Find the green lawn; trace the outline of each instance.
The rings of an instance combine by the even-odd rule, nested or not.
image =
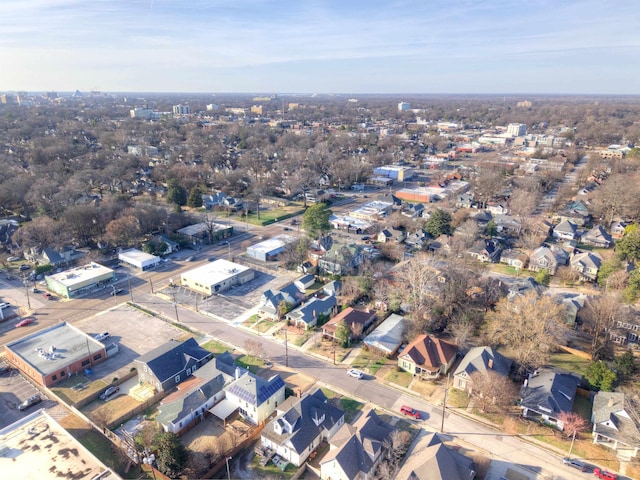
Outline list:
[[[459,408],[466,408],[469,403],[469,397],[465,391],[459,390],[455,388],[450,388],[448,392],[447,401],[447,405],[452,407]]]
[[[284,472],[270,461],[266,466],[261,466],[259,463],[261,457],[255,455],[249,465],[251,472],[255,474],[254,478],[280,479],[285,480],[289,479],[294,475],[298,468],[291,464],[289,464]]]
[[[362,409],[365,405],[355,400],[341,395],[330,389],[326,388],[321,388],[322,391],[328,399],[337,401],[337,406],[345,412],[345,422],[348,423],[352,423],[352,422]]]
[[[107,466],[126,478],[130,478],[124,472],[127,461],[110,442],[108,439],[101,434],[93,430],[85,432],[76,439],[94,455]]]
[[[388,360],[385,357],[371,351],[363,348],[357,358],[352,362],[351,366],[358,369],[363,370],[368,369],[368,372],[375,375],[382,366],[386,365]]]
[[[215,354],[219,354],[232,350],[229,346],[221,342],[215,340],[211,340],[201,345],[201,347]]]
[[[549,361],[550,365],[581,375],[584,375],[586,369],[591,362],[589,359],[579,357],[570,353],[558,353],[552,355]]]
[[[247,217],[242,216],[241,220],[255,225],[263,226],[283,220],[305,212],[296,206],[290,206],[288,207],[272,209],[260,212],[260,216],[259,220],[255,212],[249,213]]]
[[[246,369],[255,374],[259,369],[265,366],[265,362],[261,359],[257,357],[249,355],[244,355],[236,360],[236,364],[240,367]]]
[[[392,368],[389,372],[385,377],[386,381],[399,385],[403,387],[408,387],[412,380],[413,380],[413,376],[408,372],[403,371],[399,371],[395,368]]]

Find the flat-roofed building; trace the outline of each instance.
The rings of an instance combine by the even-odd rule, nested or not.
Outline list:
[[[9,479],[41,479],[54,478],[115,480],[122,478],[113,472],[54,420],[44,409],[40,409],[0,430],[0,439],[2,478]]]
[[[244,284],[253,279],[255,274],[253,270],[245,266],[222,259],[211,262],[199,267],[181,274],[181,285],[199,293],[206,295],[211,295],[215,293],[219,293],[233,286]]]
[[[247,248],[246,252],[249,257],[265,262],[275,260],[277,256],[285,251],[286,245],[290,244],[296,241],[297,239],[289,235],[281,235],[268,239]]]
[[[93,262],[86,265],[74,268],[63,272],[45,276],[47,287],[52,291],[67,298],[76,297],[87,292],[103,286],[115,280],[115,275],[113,270],[109,268]]]
[[[107,356],[105,345],[67,323],[63,322],[22,338],[5,346],[7,360],[27,376],[39,384],[44,386],[49,387],[79,372],[105,360]]]
[[[123,251],[118,254],[118,260],[141,270],[148,270],[160,264],[161,260],[159,257],[133,248],[128,250]]]
[[[408,166],[394,165],[385,165],[374,169],[374,174],[379,176],[386,177],[399,181],[403,181],[413,177],[414,173],[414,169]]]

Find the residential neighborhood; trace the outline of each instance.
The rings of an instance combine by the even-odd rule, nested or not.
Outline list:
[[[615,472],[616,478],[640,478],[640,403],[637,383],[640,319],[638,150],[630,127],[613,140],[602,136],[573,110],[559,117],[548,99],[508,101],[473,99],[477,121],[460,113],[466,104],[457,98],[441,112],[428,97],[390,102],[384,98],[219,96],[214,104],[195,95],[183,97],[128,99],[107,95],[30,97],[30,106],[5,94],[1,158],[13,176],[0,182],[0,313],[1,363],[0,446],[25,429],[67,429],[80,447],[96,457],[91,465],[116,478],[254,478],[365,479],[420,478],[508,480],[582,477],[572,460],[592,472]],[[73,119],[34,123],[30,136],[9,127],[9,117],[29,126],[34,112],[47,110]],[[56,164],[72,157],[84,176],[63,169],[68,178],[51,194],[44,181],[57,182]],[[47,144],[72,136],[72,147],[51,152]],[[92,126],[81,119],[80,112],[105,112]],[[93,162],[100,162],[106,174],[91,176]],[[578,104],[576,112],[591,111],[591,103]]]

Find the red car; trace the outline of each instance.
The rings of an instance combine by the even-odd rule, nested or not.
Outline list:
[[[605,480],[617,480],[617,475],[613,473],[606,470],[602,470],[598,468],[594,468],[594,475],[598,478]]]
[[[28,317],[23,319],[15,325],[16,328],[23,327],[31,324],[36,321],[34,317]]]
[[[49,294],[51,293],[46,292],[44,294],[43,292],[43,297],[49,300],[53,300],[54,299],[53,295]]]
[[[420,419],[420,413],[416,410],[408,406],[403,405],[400,410],[402,414],[413,417],[415,419]]]

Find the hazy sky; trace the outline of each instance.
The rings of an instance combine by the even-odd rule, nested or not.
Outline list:
[[[69,90],[191,92],[480,93],[582,93],[640,94],[640,5],[637,0],[405,0],[0,0],[0,90]]]

